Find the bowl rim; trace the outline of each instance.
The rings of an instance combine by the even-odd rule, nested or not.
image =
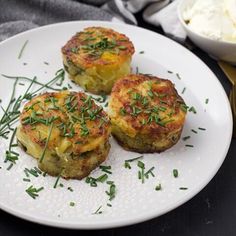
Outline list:
[[[220,42],[220,40],[216,40],[208,37],[192,30],[186,23],[183,19],[182,15],[182,11],[181,11],[183,4],[184,4],[188,1],[190,0],[180,0],[180,1],[177,7],[177,12],[178,18],[181,23],[181,24],[187,33],[188,31],[189,31],[195,35],[201,38],[209,41],[212,42],[220,44],[224,44],[226,46],[236,46],[236,42],[225,41],[221,40]],[[194,0],[192,1],[196,1],[198,0]],[[187,34],[188,37],[188,33]]]

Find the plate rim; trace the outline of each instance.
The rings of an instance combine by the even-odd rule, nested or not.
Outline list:
[[[121,23],[106,21],[93,21],[89,20],[87,21],[68,21],[56,23],[38,27],[22,32],[4,40],[5,41],[0,42],[0,47],[9,41],[13,40],[26,34],[42,30],[53,27],[74,24],[97,24],[124,27],[136,28],[140,30],[151,32],[158,35],[161,38],[168,41],[191,55],[196,60],[198,60],[205,69],[214,76],[215,80],[219,87],[223,93],[222,94],[226,100],[228,113],[230,122],[229,126],[230,130],[228,137],[228,143],[224,150],[224,154],[218,164],[208,177],[208,178],[204,180],[201,186],[197,188],[192,190],[177,202],[172,203],[164,210],[158,213],[152,212],[148,214],[142,214],[137,216],[136,218],[130,219],[127,221],[123,220],[111,220],[108,224],[105,222],[98,222],[97,224],[91,225],[89,223],[77,224],[65,222],[60,222],[52,220],[46,220],[45,218],[35,217],[31,215],[30,216],[20,211],[15,210],[10,207],[9,208],[0,202],[0,209],[16,217],[38,224],[45,225],[53,227],[61,228],[74,229],[84,229],[88,230],[103,229],[122,227],[143,222],[147,221],[151,219],[156,218],[169,212],[186,203],[204,189],[207,185],[211,181],[218,171],[222,165],[227,155],[231,142],[233,127],[232,111],[231,110],[227,95],[222,85],[215,74],[202,60],[189,50],[180,44],[173,40],[154,31],[137,26]]]

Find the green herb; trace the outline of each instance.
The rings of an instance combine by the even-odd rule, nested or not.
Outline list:
[[[115,184],[111,184],[109,188],[109,191],[106,191],[106,193],[109,197],[109,201],[113,200],[115,197],[116,192],[116,188]]]
[[[178,189],[183,190],[187,190],[189,188],[185,187],[181,187]]]
[[[144,51],[140,51],[139,54],[144,54]]]
[[[28,195],[34,199],[40,195],[37,194],[45,188],[41,187],[37,189],[32,185],[25,190]]]
[[[204,131],[207,129],[200,127],[197,129]]]
[[[30,179],[24,178],[23,177],[23,181],[28,182],[30,182]]]
[[[192,145],[187,144],[184,146],[189,147],[195,147]]]
[[[58,184],[59,180],[61,176],[62,175],[58,175],[54,184],[53,188],[56,188]]]
[[[108,175],[106,174],[104,174],[102,175],[95,180],[102,183],[103,183],[108,179]]]
[[[209,102],[209,98],[206,98],[205,100],[205,104],[208,104]]]
[[[198,133],[196,130],[192,129],[191,130],[192,132],[196,134]]]
[[[131,169],[131,164],[130,166],[129,162],[125,161],[124,166],[126,168]]]
[[[140,159],[143,158],[143,154],[142,156],[138,156],[138,157],[126,160],[124,161],[127,162],[132,162]]]
[[[107,203],[108,208],[109,207],[111,207],[113,206],[109,203]]]
[[[189,137],[191,136],[186,136],[181,139],[184,141],[185,141],[191,138]]]
[[[182,91],[182,93],[183,95],[186,90],[186,87],[184,87]]]
[[[193,112],[195,114],[198,112],[196,110],[193,106],[189,108],[189,112]]]
[[[108,102],[106,102],[104,106],[105,107],[109,106],[108,105]]]
[[[13,166],[13,163],[11,163],[7,168],[8,172]]]
[[[114,184],[114,181],[108,181],[106,182],[109,186],[110,185]]]
[[[138,160],[137,166],[142,170],[138,172],[139,174],[139,179],[141,179],[141,182],[144,183],[144,176],[145,164],[143,162],[139,161]]]
[[[68,187],[67,190],[69,190],[71,192],[75,191],[70,187]]]
[[[99,168],[104,172],[110,174],[111,174],[113,173],[109,170],[111,170],[111,166],[106,166],[100,165]]]
[[[162,188],[161,184],[158,184],[155,188],[156,191],[158,191],[162,189]]]
[[[73,207],[75,206],[75,202],[70,202],[70,204],[68,204],[72,207]]]
[[[123,117],[126,113],[126,110],[122,107],[120,110],[120,113]]]
[[[49,129],[49,133],[47,139],[46,138],[46,143],[44,147],[43,151],[39,160],[40,163],[42,163],[43,159],[44,159],[47,147],[50,139],[53,127],[53,122],[52,122]]]
[[[167,71],[168,73],[173,74],[173,72],[171,71]]]
[[[181,104],[180,107],[181,110],[186,113],[188,109],[188,106],[184,105],[186,104]]]
[[[26,177],[29,177],[29,174],[35,177],[38,177],[39,175],[39,173],[34,169],[30,169],[26,168],[25,167],[24,172],[26,175]]]
[[[179,80],[181,80],[181,78],[179,74],[177,72],[176,75]]]
[[[151,177],[155,177],[154,172],[153,174],[153,169],[154,171],[155,167],[151,167],[145,174],[144,172],[144,176],[148,179],[149,178],[149,174],[153,176]]]
[[[177,169],[173,169],[173,175],[176,179],[178,176],[178,170]]]
[[[45,61],[43,62],[45,65],[49,65],[49,63]]]
[[[99,208],[93,213],[91,214],[102,214],[104,212],[100,211],[102,207],[103,206],[99,206]]]
[[[28,43],[28,40],[26,40],[21,49],[18,55],[18,59],[20,59],[22,57],[23,53],[23,52],[25,48]]]

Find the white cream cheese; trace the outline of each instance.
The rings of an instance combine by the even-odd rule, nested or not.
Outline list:
[[[225,41],[232,42],[236,42],[236,0],[197,0],[192,6],[185,9],[183,13],[183,18],[187,23],[190,28],[195,32],[215,40]]]

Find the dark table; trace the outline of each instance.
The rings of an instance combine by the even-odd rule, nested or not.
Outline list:
[[[170,236],[174,235],[189,236],[232,236],[236,235],[236,205],[234,201],[236,200],[236,173],[235,169],[236,165],[236,140],[232,140],[228,154],[222,166],[219,171],[213,179],[199,194],[189,201],[175,210],[155,219],[146,222],[131,226],[120,228],[106,230],[92,231],[66,230],[43,226],[25,221],[8,214],[0,210],[0,236],[15,236],[21,235],[23,236],[64,235],[68,236],[73,235],[94,235],[98,236],[115,235],[119,236],[133,235],[137,236],[152,235],[165,235]],[[205,62],[215,74],[221,82],[227,93],[229,92],[230,85],[225,76],[218,66],[216,62],[210,58],[207,54],[196,48],[192,51]],[[161,29],[150,25],[142,21],[140,12],[136,16],[139,22],[139,26],[152,30],[159,33],[163,34]]]

